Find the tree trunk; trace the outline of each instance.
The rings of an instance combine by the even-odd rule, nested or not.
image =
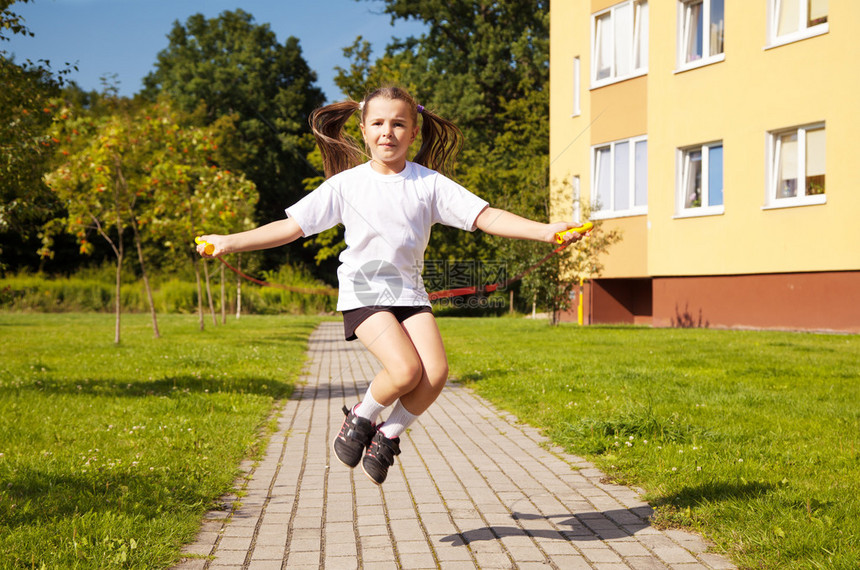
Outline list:
[[[242,295],[241,288],[241,278],[237,273],[236,279],[237,279],[236,318],[239,319],[241,314]],[[238,270],[241,271],[241,254],[239,254],[237,258]]]
[[[120,245],[120,250],[117,256],[116,272],[115,303],[115,336],[114,343],[118,345],[120,343],[121,319],[121,272],[123,256],[122,251],[122,246]],[[120,243],[121,245],[121,235],[120,237]]]
[[[89,214],[98,232],[108,243],[116,256],[116,266],[115,311],[115,344],[120,344],[121,298],[121,272],[124,250],[122,242],[122,229],[118,225],[118,240],[116,244],[105,231],[100,221],[94,215]],[[118,219],[119,221],[119,214],[117,214]]]
[[[160,338],[160,334],[157,319],[157,314],[154,306],[154,302],[142,251],[141,240],[136,221],[132,216],[131,224],[133,229],[135,245],[137,250],[138,258],[150,310],[154,335],[155,338]]]
[[[206,290],[210,311],[211,316],[213,321],[213,324],[217,326],[217,320],[214,307],[214,303],[211,288],[210,277],[208,269],[208,263],[205,261],[203,262]]]
[[[192,257],[195,274],[197,287],[198,307],[199,327],[202,332],[205,328],[203,310],[203,292],[202,290],[200,274],[198,262],[196,256]]]
[[[220,267],[220,291],[221,313],[221,323],[226,325],[226,300],[225,267],[223,262]]]

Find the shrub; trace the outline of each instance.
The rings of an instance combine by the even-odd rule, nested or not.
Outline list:
[[[113,273],[96,269],[88,269],[69,277],[51,277],[39,274],[21,274],[0,278],[0,309],[23,312],[110,312],[115,310],[115,287]],[[330,295],[295,292],[273,287],[263,287],[250,283],[242,283],[242,312],[249,314],[317,314],[334,311],[336,298]],[[197,286],[192,275],[187,281],[173,276],[153,276],[150,280],[156,310],[160,313],[194,313],[197,309]],[[326,285],[313,279],[308,272],[284,265],[280,270],[266,275],[267,281],[292,287],[308,289],[322,289]],[[146,312],[148,308],[143,282],[131,276],[124,276],[124,283],[121,288],[121,303],[123,312]],[[227,311],[234,314],[236,303],[236,280],[229,272],[225,284]],[[218,312],[221,308],[220,282],[217,274],[210,275],[214,305]],[[208,299],[204,299],[204,306],[208,309]]]

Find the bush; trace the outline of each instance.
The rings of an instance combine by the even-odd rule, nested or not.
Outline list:
[[[39,274],[21,274],[0,278],[0,309],[23,312],[111,312],[115,310],[115,291],[114,274],[107,271],[89,269],[68,277],[51,277]],[[248,314],[319,314],[334,311],[336,297],[323,294],[312,294],[256,285],[245,282],[242,287],[242,312]],[[150,279],[156,311],[160,313],[193,313],[197,311],[197,287],[192,274],[189,281],[172,276],[155,276]],[[124,312],[142,312],[149,311],[143,281],[125,275],[121,291],[121,305]],[[277,272],[266,274],[267,281],[292,287],[310,289],[324,289],[324,284],[313,279],[308,272],[285,266]],[[236,301],[236,277],[231,273],[227,273],[225,285],[225,299],[227,312],[235,313]],[[221,310],[220,279],[217,273],[210,276],[214,304],[217,312]],[[204,298],[204,305],[208,311],[208,299]]]

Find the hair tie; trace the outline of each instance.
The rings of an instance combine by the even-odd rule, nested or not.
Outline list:
[[[423,106],[419,104],[419,105],[416,106],[418,114],[423,114],[424,110],[424,106]]]
[[[359,102],[358,107],[360,111],[363,111],[365,105],[365,101],[363,100]]]

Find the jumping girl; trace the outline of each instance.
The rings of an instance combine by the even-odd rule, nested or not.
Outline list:
[[[197,246],[199,254],[209,257],[280,246],[343,224],[347,248],[340,254],[338,310],[343,313],[346,340],[359,340],[383,365],[361,401],[350,410],[344,407],[346,418],[332,446],[337,459],[351,468],[361,462],[364,473],[376,484],[381,484],[400,449],[400,436],[436,399],[447,381],[448,365],[443,342],[421,278],[424,256],[432,225],[439,223],[469,231],[479,229],[492,235],[554,243],[554,235],[574,226],[565,222],[548,224],[529,220],[494,207],[442,174],[450,171],[462,144],[462,134],[457,126],[417,104],[404,89],[389,86],[369,93],[361,102],[348,100],[320,108],[311,115],[311,126],[324,161],[326,182],[286,210],[287,218],[238,234],[201,236],[215,249],[206,255],[203,242]],[[369,161],[363,163],[364,151],[344,133],[344,125],[355,112],[360,111],[360,127]],[[421,129],[422,144],[413,161],[407,161],[407,152]],[[386,421],[379,423],[380,412],[393,405]],[[567,242],[581,239],[575,231]]]

